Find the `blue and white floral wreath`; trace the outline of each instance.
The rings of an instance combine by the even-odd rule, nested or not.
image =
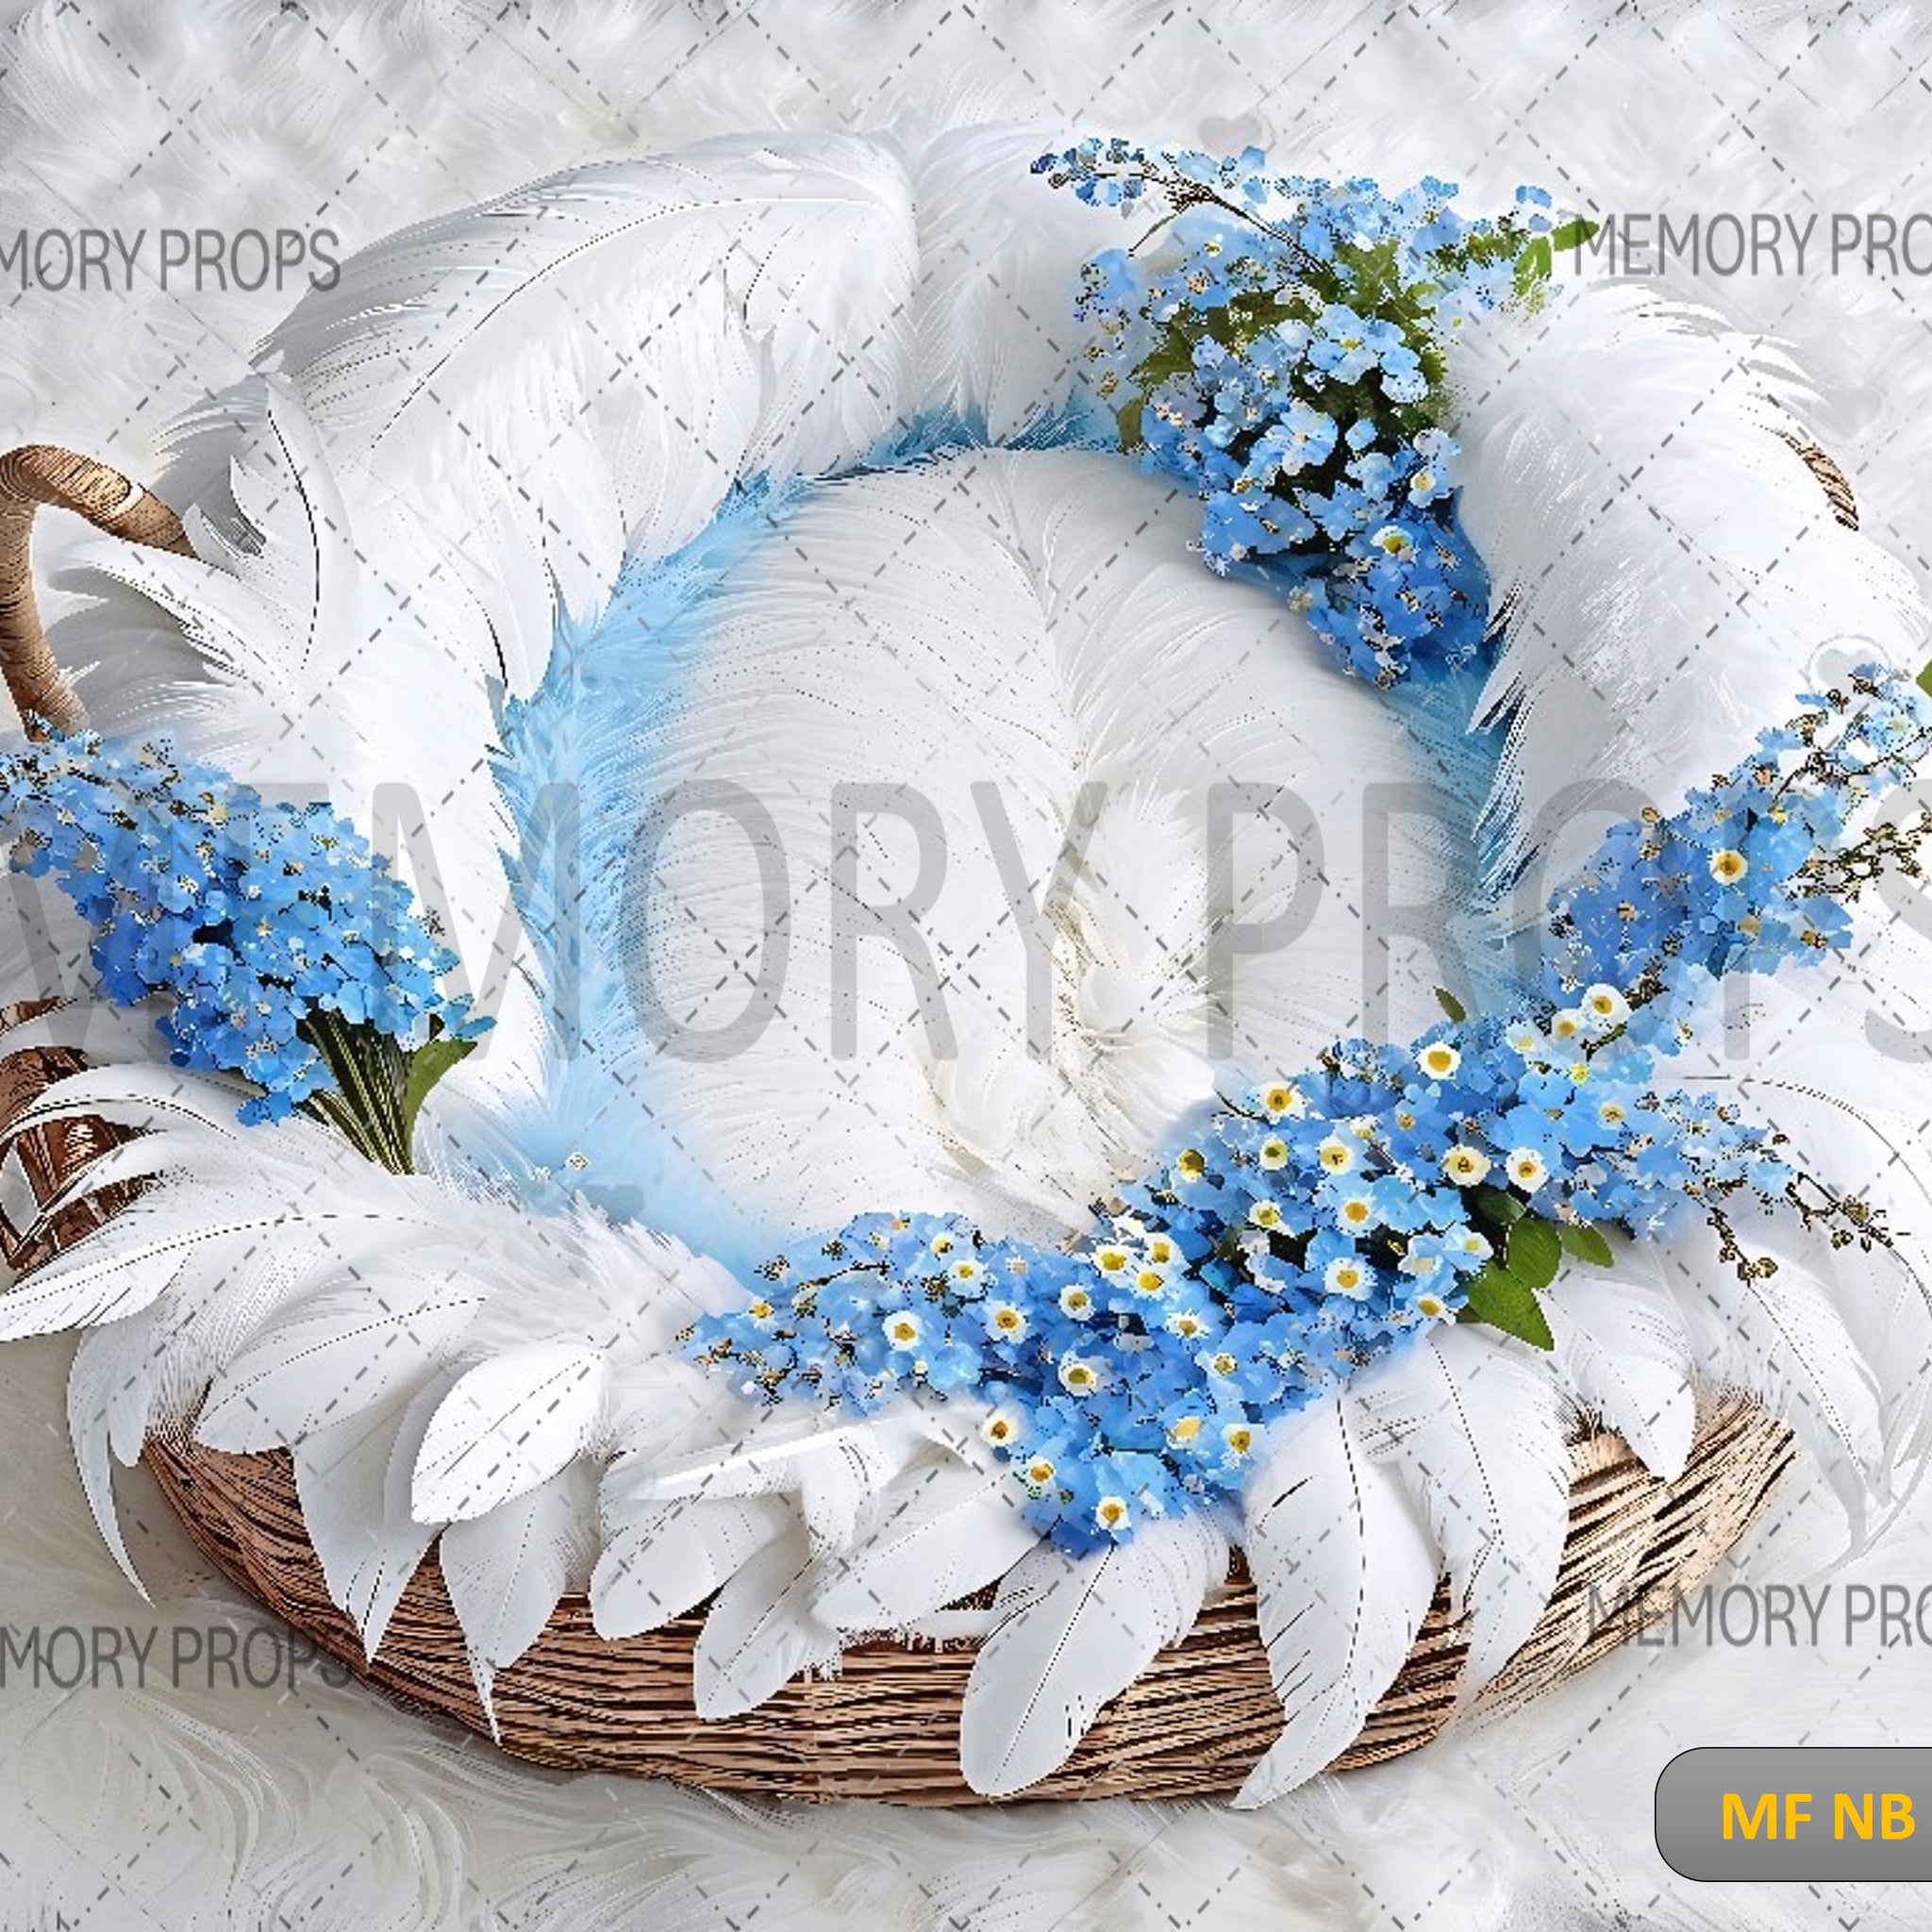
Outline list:
[[[1243,1798],[1285,1790],[1334,1758],[1395,1674],[1445,1569],[1470,1619],[1472,1688],[1506,1663],[1548,1601],[1566,1519],[1566,1436],[1581,1407],[1671,1475],[1690,1450],[1698,1379],[1740,1384],[1791,1421],[1861,1531],[1924,1450],[1924,1155],[1897,1122],[1923,1064],[1905,999],[1920,942],[1896,902],[1931,820],[1906,796],[1932,748],[1924,613],[1903,572],[1829,515],[1763,359],[1717,324],[1577,275],[1594,230],[1526,188],[1498,219],[1465,219],[1451,187],[1275,176],[1264,161],[969,128],[918,145],[788,137],[579,172],[382,243],[295,310],[252,380],[183,425],[173,481],[196,556],[93,550],[89,729],[34,720],[0,770],[15,871],[59,886],[36,914],[80,983],[48,988],[45,938],[9,933],[8,987],[78,995],[8,1038],[80,1045],[92,1060],[8,1128],[86,1114],[139,1127],[46,1208],[138,1178],[131,1205],[0,1298],[0,1333],[84,1326],[71,1404],[82,1477],[118,1554],[109,1470],[164,1425],[234,1451],[289,1447],[329,1587],[375,1651],[404,1584],[436,1538],[484,1696],[573,1587],[617,1637],[718,1600],[697,1659],[701,1714],[743,1710],[861,1633],[912,1628],[980,1586],[1000,1586],[961,1731],[968,1782],[1002,1793],[1045,1776],[1245,1550],[1286,1719]],[[773,931],[720,937],[819,814],[762,803],[822,771],[933,785],[943,831],[1007,757],[1046,772],[1006,829],[1077,1056],[932,1055],[925,1009],[884,1027],[885,1102],[799,1031],[795,981],[738,1052],[639,1019],[726,1011]],[[1231,858],[1171,809],[1211,779],[1307,786],[1324,761],[1331,800],[1424,776],[1456,827],[1299,856],[1332,888],[1324,930],[1360,941],[1381,865],[1450,886],[1426,916],[1464,943],[1451,989],[1421,963],[1387,969],[1439,1006],[1383,1030],[1327,954],[1294,954],[1212,1065],[1180,1035],[1205,1017],[1215,920],[1189,881]],[[1170,1608],[1041,1672],[1027,1619],[1074,1623],[1150,1587]],[[977,986],[984,930],[1023,908],[982,874],[983,921],[940,940],[942,987]],[[738,772],[745,787],[638,840],[672,787]],[[786,903],[792,958],[839,986],[805,893]],[[816,883],[851,896],[873,850],[852,822]],[[884,1165],[919,1196],[874,1211]]]

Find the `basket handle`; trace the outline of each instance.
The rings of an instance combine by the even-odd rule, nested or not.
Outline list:
[[[86,709],[49,648],[39,616],[31,571],[31,533],[35,514],[43,504],[73,511],[105,532],[148,546],[192,555],[183,527],[174,512],[153,493],[103,462],[53,446],[29,445],[0,456],[0,676],[23,718],[39,717],[56,731],[72,732],[86,726]]]

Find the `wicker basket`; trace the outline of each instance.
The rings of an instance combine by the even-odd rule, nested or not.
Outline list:
[[[958,1717],[976,1642],[971,1607],[953,1616],[960,1635],[917,1646],[887,1638],[858,1643],[834,1674],[798,1678],[762,1707],[727,1721],[701,1722],[692,1709],[692,1651],[702,1614],[619,1642],[597,1638],[582,1595],[560,1603],[537,1644],[493,1682],[494,1732],[506,1751],[544,1764],[605,1770],[802,1799],[863,1798],[923,1805],[981,1804],[958,1773]],[[1649,1475],[1618,1436],[1593,1433],[1574,1443],[1570,1527],[1554,1596],[1529,1641],[1476,1701],[1480,1708],[1517,1706],[1581,1670],[1698,1587],[1754,1520],[1793,1456],[1791,1433],[1740,1395],[1708,1396],[1685,1474],[1670,1484]],[[436,1556],[426,1557],[402,1595],[377,1659],[366,1659],[355,1627],[331,1602],[301,1517],[287,1455],[229,1456],[179,1439],[152,1441],[145,1460],[199,1548],[238,1586],[396,1700],[489,1730]],[[1190,1634],[1108,1706],[1064,1768],[1024,1794],[1027,1799],[1194,1797],[1235,1789],[1281,1727],[1249,1584],[1238,1564]],[[44,643],[28,573],[30,525],[38,505],[53,502],[132,541],[186,550],[181,526],[165,506],[111,469],[43,447],[0,457],[0,668],[21,710],[73,729],[85,713]],[[1443,1589],[1397,1679],[1337,1768],[1377,1762],[1425,1744],[1455,1713],[1465,1646]],[[41,1202],[122,1134],[102,1123],[37,1127],[16,1142],[26,1188]],[[0,1216],[0,1251],[26,1269],[96,1226],[125,1194],[67,1209],[36,1235]],[[0,1131],[36,1093],[83,1062],[64,1050],[34,1048],[0,1059]],[[1824,451],[1799,446],[1840,523],[1857,525],[1851,490]]]

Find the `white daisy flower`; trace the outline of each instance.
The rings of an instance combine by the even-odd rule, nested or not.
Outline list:
[[[1024,1419],[1018,1410],[1003,1407],[993,1409],[983,1421],[979,1428],[982,1438],[995,1447],[1008,1448],[1024,1435]]]
[[[1324,1273],[1324,1285],[1328,1291],[1357,1300],[1367,1292],[1371,1281],[1367,1271],[1359,1259],[1348,1257],[1341,1257],[1331,1262]]]
[[[1607,983],[1595,983],[1586,990],[1580,1005],[1601,1030],[1608,1031],[1620,1026],[1629,1018],[1630,1008],[1627,1000],[1615,987]]]
[[[1544,1160],[1534,1148],[1520,1147],[1511,1151],[1507,1159],[1506,1170],[1512,1184],[1526,1192],[1534,1192],[1547,1179],[1548,1172]]]
[[[1261,1100],[1263,1110],[1271,1120],[1298,1117],[1306,1110],[1306,1101],[1299,1090],[1292,1083],[1281,1082],[1263,1090]]]

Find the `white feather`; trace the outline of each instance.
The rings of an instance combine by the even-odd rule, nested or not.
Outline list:
[[[699,1717],[711,1721],[741,1714],[766,1701],[802,1670],[832,1661],[840,1652],[839,1632],[813,1610],[816,1573],[808,1538],[802,1526],[789,1530],[748,1559],[720,1590],[699,1635],[693,1656],[693,1701]]]
[[[1850,640],[1861,655],[1915,669],[1924,657],[1927,614],[1907,573],[1868,537],[1838,525],[1820,485],[1790,445],[1807,432],[1777,396],[1796,388],[1789,362],[1754,337],[1639,288],[1592,282],[1562,285],[1538,314],[1490,316],[1459,342],[1450,372],[1461,397],[1457,432],[1464,449],[1461,520],[1489,568],[1495,607],[1508,617],[1505,647],[1485,697],[1491,714],[1508,718],[1507,747],[1490,810],[1512,858],[1538,847],[1542,861],[1520,901],[1525,918],[1593,844],[1604,813],[1628,818],[1636,802],[1674,808],[1686,789],[1733,766],[1761,725],[1780,720],[1828,648]]]
[[[271,1217],[210,1228],[171,1196],[139,1200],[89,1240],[49,1260],[0,1296],[0,1341],[118,1320],[141,1311],[162,1295],[192,1257],[207,1267],[219,1265],[274,1224]]]
[[[590,1592],[593,1624],[599,1635],[610,1641],[654,1629],[704,1601],[740,1570],[748,1559],[796,1523],[796,1513],[787,1500],[773,1495],[737,1498],[693,1499],[643,1507],[620,1519],[614,1534],[609,1533],[592,1574]]]
[[[894,1629],[935,1612],[1002,1576],[1033,1549],[1040,1536],[1022,1514],[1024,1496],[1011,1472],[938,1465],[908,1472],[881,1498],[874,1524],[842,1551],[823,1557],[815,1609],[823,1619],[846,1630]]]
[[[223,1368],[214,1378],[196,1433],[198,1441],[242,1454],[291,1444],[308,1434],[384,1399],[399,1385],[418,1375],[467,1329],[488,1291],[457,1261],[436,1271],[419,1259],[415,1266],[363,1270],[305,1296]]]
[[[316,1551],[332,1601],[356,1622],[368,1657],[377,1655],[392,1611],[443,1524],[418,1520],[411,1508],[411,1474],[429,1422],[456,1378],[451,1371],[433,1371],[414,1391],[307,1436],[293,1447],[292,1457],[304,1526]]]
[[[53,1082],[6,1124],[8,1140],[32,1127],[64,1119],[94,1116],[140,1132],[175,1125],[202,1129],[219,1139],[238,1141],[242,1131],[235,1116],[249,1090],[238,1083],[157,1066],[93,1066]],[[287,1122],[276,1131],[320,1143],[325,1131],[311,1122]]]
[[[770,1409],[756,1412],[744,1434],[730,1446],[656,1463],[634,1455],[619,1458],[607,1474],[607,1492],[641,1503],[700,1495],[719,1496],[784,1493],[794,1496],[815,1549],[836,1549],[851,1541],[860,1511],[932,1441],[932,1432],[917,1408],[826,1428],[820,1417],[796,1418]]]
[[[234,1149],[230,1142],[195,1130],[162,1129],[137,1135],[113,1144],[73,1174],[42,1201],[29,1231],[37,1232],[48,1226],[75,1204],[125,1183],[147,1180],[165,1174],[174,1181],[218,1181],[234,1171]]]
[[[1530,1634],[1552,1594],[1569,1520],[1567,1405],[1553,1364],[1520,1341],[1457,1324],[1433,1330],[1358,1378],[1350,1388],[1372,1456],[1391,1464],[1423,1512],[1470,1624],[1470,1649],[1462,1693],[1471,1696],[1499,1671]]]
[[[552,1341],[508,1349],[468,1371],[452,1389],[425,1433],[414,1477],[413,1507],[422,1520],[449,1521],[475,1517],[525,1492],[557,1473],[584,1448],[599,1416],[605,1382],[605,1354],[574,1341]]]
[[[1209,1587],[1225,1579],[1229,1542],[1219,1525],[1202,1514],[1144,1524],[1124,1543],[1078,1557],[1043,1542],[1008,1572],[994,1598],[995,1626],[979,1649],[964,1697],[960,1730],[962,1774],[970,1789],[985,1796],[1008,1796],[1045,1778],[1068,1759],[1108,1700],[1134,1682],[1161,1650],[1178,1643],[1191,1632]]]
[[[1681,1313],[1664,1285],[1657,1257],[1641,1245],[1620,1249],[1614,1272],[1575,1265],[1569,1268],[1542,1303],[1557,1344],[1557,1364],[1584,1406],[1621,1434],[1654,1475],[1673,1481],[1683,1473],[1694,1435],[1696,1408],[1689,1340]]]
[[[1048,148],[1066,144],[1044,125],[1039,127],[961,127],[940,132],[911,158],[912,188],[919,217],[920,259],[912,307],[914,343],[911,384],[900,421],[908,429],[929,415],[945,415],[981,425],[990,442],[1008,443],[1071,401],[1078,366],[1072,320],[1082,261],[1113,240],[1106,217],[1030,173],[1030,162]]]
[[[332,450],[428,513],[495,626],[511,691],[527,695],[549,655],[551,582],[570,609],[588,617],[609,594],[625,545],[661,556],[696,535],[741,476],[811,472],[857,459],[881,435],[899,388],[914,256],[911,204],[902,169],[871,142],[799,136],[779,149],[751,137],[708,142],[669,158],[611,163],[554,176],[487,205],[406,229],[345,263],[334,288],[310,293],[267,344],[266,358],[293,384]]]
[[[579,1459],[514,1500],[479,1518],[451,1524],[440,1539],[438,1562],[464,1637],[480,1700],[494,1735],[496,1724],[491,1690],[495,1674],[520,1657],[540,1637],[564,1592],[586,1587],[594,1556],[597,1480],[593,1465]]]
[[[1848,1343],[1876,1389],[1880,1447],[1862,1439],[1861,1406],[1848,1391],[1835,1429],[1815,1399],[1798,1407],[1821,1417],[1820,1446],[1850,1500],[1858,1487],[1855,1465],[1868,1467],[1870,1500],[1902,1500],[1932,1450],[1932,1298],[1926,1276],[1926,1233],[1932,1226],[1932,1154],[1911,1104],[1923,1062],[1923,975],[1929,951],[1904,917],[1877,918],[1859,917],[1849,955],[1750,982],[1748,997],[1729,1000],[1677,1058],[1680,1076],[1692,1091],[1711,1091],[1786,1140],[1780,1151],[1792,1166],[1843,1195],[1858,1195],[1882,1217],[1894,1246],[1834,1251],[1785,1216],[1769,1225],[1744,1218],[1740,1230],[1746,1250],[1769,1252],[1782,1261],[1769,1292],[1798,1281],[1786,1313],[1834,1359]],[[1672,1288],[1705,1311],[1704,1344],[1715,1351],[1727,1347],[1712,1321],[1740,1321],[1762,1329],[1748,1302],[1710,1301],[1706,1277],[1729,1271],[1716,1261],[1707,1231],[1700,1230],[1670,1259]],[[1740,1340],[1733,1373],[1765,1382],[1769,1368],[1751,1369],[1749,1344]],[[1814,1291],[1836,1319],[1813,1330],[1807,1318]]]
[[[192,678],[149,666],[141,640],[105,639],[116,686],[97,702],[104,724],[151,729],[158,711],[170,741],[250,781],[331,801],[399,865],[461,959],[460,991],[482,983],[506,902],[498,848],[506,819],[488,758],[497,731],[490,684],[497,667],[483,608],[458,584],[453,561],[409,508],[355,465],[339,470],[285,377],[253,376],[219,406],[229,473],[183,519],[198,554],[186,558],[101,539],[78,551],[63,581],[99,594],[106,584],[135,590],[171,616],[198,655]],[[514,1045],[494,1040],[489,1056],[506,1076]]]
[[[130,1465],[139,1458],[151,1416],[154,1369],[161,1345],[156,1330],[159,1314],[152,1307],[128,1319],[86,1330],[76,1348],[67,1382],[67,1408],[70,1441],[92,1514],[118,1565],[145,1599],[148,1593],[132,1564],[119,1523],[112,1484],[113,1461]]]
[[[1772,1256],[1779,1264],[1774,1276],[1743,1282],[1733,1265],[1720,1258],[1716,1233],[1703,1225],[1673,1241],[1664,1258],[1665,1277],[1683,1312],[1699,1372],[1713,1381],[1742,1389],[1790,1425],[1841,1502],[1854,1547],[1864,1541],[1869,1504],[1885,1489],[1884,1422],[1876,1374],[1861,1354],[1805,1253],[1805,1243],[1771,1221],[1740,1215],[1737,1233],[1747,1254]]]
[[[1235,1801],[1240,1807],[1264,1804],[1321,1771],[1351,1744],[1407,1658],[1439,1586],[1437,1552],[1397,1483],[1365,1454],[1346,1399],[1338,1396],[1269,1429],[1256,1468],[1243,1485],[1243,1546],[1257,1595],[1258,1623],[1274,1686],[1288,1719],[1281,1736],[1251,1772]]]
[[[692,776],[743,786],[772,815],[789,878],[785,1000],[754,1040],[734,1055],[651,1057],[652,1101],[769,1248],[887,1199],[1047,1239],[1085,1223],[1092,1201],[1141,1168],[1170,1121],[1212,1091],[1221,1056],[1238,1079],[1303,1064],[1339,1035],[1424,1024],[1445,973],[1440,950],[1365,941],[1362,914],[1373,886],[1405,907],[1440,903],[1455,859],[1425,818],[1397,815],[1387,849],[1359,808],[1365,779],[1421,779],[1425,761],[1367,688],[1339,675],[1307,625],[1266,589],[1201,572],[1197,506],[1130,467],[1091,452],[975,452],[829,485],[778,518],[776,533],[713,596],[687,675],[629,776],[640,812]],[[717,960],[762,957],[767,851],[723,813],[680,818],[659,846],[653,888],[624,906],[623,957],[684,1024],[711,1029],[741,1014],[750,967],[720,975]],[[1241,958],[1229,1042],[1216,1040],[1215,869],[1224,863],[1239,919],[1253,925],[1301,894],[1307,924],[1291,942]],[[900,898],[928,863],[941,883],[922,918],[946,1024],[938,1028],[876,908]],[[840,786],[904,784],[929,810],[943,851],[890,810],[858,815],[841,876],[827,841]],[[1039,911],[1053,1030],[1046,1058],[1028,1050],[1029,958],[998,860],[1007,852]],[[1288,823],[1249,810],[1224,834],[1209,806],[1234,783],[1287,807]],[[841,984],[856,1007],[857,1058],[845,1058],[833,1028]],[[857,929],[857,975],[840,980],[835,908]],[[1297,816],[1317,822],[1320,862]]]
[[[328,698],[364,642],[355,627],[359,579],[355,540],[342,493],[300,405],[282,383],[255,378],[258,407],[229,467],[229,512],[217,518],[192,505],[182,522],[196,554],[182,556],[101,538],[77,551],[69,583],[87,590],[90,569],[144,595],[174,618],[199,657],[205,677],[168,692],[171,736],[236,771],[325,790],[358,730],[352,711]]]

